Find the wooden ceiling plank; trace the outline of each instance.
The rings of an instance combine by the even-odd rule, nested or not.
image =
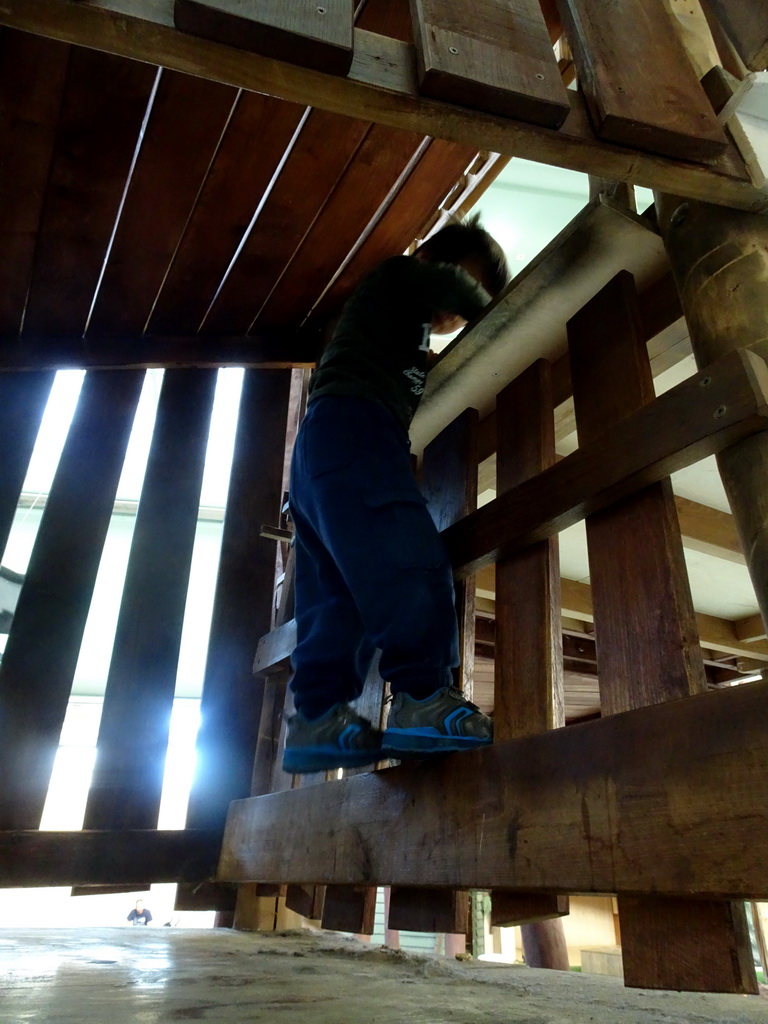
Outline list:
[[[347,75],[351,64],[353,47],[353,0],[323,0],[323,4],[313,3],[305,4],[287,3],[283,0],[174,0],[174,19],[176,26],[184,31],[242,49],[332,74]]]
[[[427,219],[455,185],[471,162],[475,151],[465,146],[433,139],[421,158],[373,229],[359,248],[352,255],[312,311],[309,322],[320,322],[338,311],[360,281],[386,258],[403,253]]]
[[[173,27],[171,0],[95,0],[87,5],[73,0],[38,0],[33,8],[26,0],[5,0],[0,11],[0,24],[188,72],[215,80],[353,117],[370,120],[512,156],[523,154],[529,159],[587,172],[612,180],[627,181],[684,196],[752,210],[768,210],[767,197],[752,186],[739,155],[704,166],[635,151],[597,140],[584,115],[580,96],[568,94],[573,109],[561,130],[557,131],[468,110],[418,95],[412,51],[405,42],[355,29],[355,57],[349,76],[343,80],[182,34]]]
[[[4,155],[0,167],[0,246],[4,256],[0,267],[0,336],[16,336],[21,329],[34,256],[37,234],[50,167],[70,49],[67,45],[11,30],[3,30],[0,34],[0,146]],[[41,67],[45,67],[45,74],[38,73]]]
[[[470,6],[462,0],[411,0],[420,92],[425,95],[504,116],[556,128],[561,125],[570,111],[570,106],[538,0],[477,0]]]
[[[766,631],[766,626],[760,614],[756,614],[735,622],[735,630],[737,638],[749,644],[755,641],[768,639]]]
[[[264,196],[268,194],[305,111],[304,107],[255,93],[241,93],[177,248],[146,328],[148,333],[163,335],[195,332],[199,327]]]
[[[139,334],[143,330],[237,95],[233,88],[175,72],[163,71],[127,192],[88,328],[88,333]]]
[[[727,147],[728,142],[675,30],[663,0],[627,0],[622,7],[621,17],[616,17],[610,0],[561,0],[560,8],[587,105],[598,135],[606,140],[675,157],[701,161],[716,156]],[[648,82],[649,88],[637,88],[638,81]]]
[[[52,164],[41,221],[24,325],[25,334],[47,335],[61,332],[73,336],[84,330],[118,212],[156,75],[157,68],[86,49],[73,49],[70,60]]]
[[[456,755],[287,792],[237,801],[231,806],[218,871],[218,880],[396,885],[408,878],[420,885],[449,885],[485,889],[501,886],[538,892],[605,893],[653,891],[663,895],[766,898],[768,887],[763,854],[768,834],[763,792],[768,781],[768,683],[754,683],[669,702]],[[685,808],[685,828],[681,829],[678,809]]]
[[[246,334],[313,224],[369,129],[368,123],[317,110],[312,110],[244,244],[214,301],[201,329],[206,334]]]
[[[768,68],[768,8],[761,0],[708,0],[747,66],[754,71],[762,71]]]
[[[374,124],[342,175],[251,327],[263,331],[301,325],[322,293],[329,277],[329,269],[342,266],[347,255],[394,198],[403,175],[418,157],[426,141],[413,133]]]

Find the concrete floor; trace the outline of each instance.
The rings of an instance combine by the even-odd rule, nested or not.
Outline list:
[[[341,936],[301,933],[265,934],[127,927],[103,929],[0,931],[0,1022],[11,1024],[159,1024],[182,1021],[318,1024],[575,1024],[711,1024],[767,1024],[768,998],[629,991],[617,979],[421,957],[369,946]]]

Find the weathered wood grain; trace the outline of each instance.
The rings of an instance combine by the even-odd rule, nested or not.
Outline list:
[[[143,378],[142,371],[95,372],[86,376],[34,546],[0,669],[0,741],[5,769],[0,775],[0,828],[38,828],[42,813],[102,551]]]
[[[463,576],[531,543],[546,538],[590,514],[734,442],[735,438],[761,432],[765,424],[765,365],[750,352],[734,352],[623,419],[607,436],[585,445],[533,479],[490,502],[444,533],[456,573]]]
[[[753,683],[665,703],[409,767],[403,766],[300,790],[235,802],[230,809],[218,877],[228,881],[288,881],[330,884],[408,884],[550,892],[641,893],[729,898],[765,898],[768,892],[763,853],[768,837],[768,822],[762,794],[768,778],[768,683]]]
[[[418,96],[412,50],[402,41],[355,29],[355,56],[350,74],[344,79],[285,64],[181,33],[172,26],[172,0],[99,0],[85,5],[75,0],[39,0],[32,9],[26,0],[6,0],[0,12],[0,24],[192,73],[215,80],[368,121],[372,120],[512,156],[524,151],[529,159],[589,172],[613,180],[622,180],[747,209],[767,209],[768,201],[750,182],[738,157],[733,165],[730,157],[707,168],[643,153],[599,141],[587,123],[580,98],[569,93],[572,111],[560,131],[508,120]]]
[[[70,56],[47,189],[38,233],[24,321],[24,332],[40,336],[61,333],[72,335],[81,334],[85,327],[117,216],[157,71],[152,66],[81,48],[74,48]]]
[[[561,125],[570,111],[569,100],[555,59],[542,12],[537,0],[477,0],[470,6],[460,0],[411,0],[420,91],[426,95],[497,114],[556,128]]]
[[[720,0],[708,0],[740,54],[746,65],[754,71],[762,71],[768,67],[768,11],[760,0]]]
[[[603,716],[706,691],[706,681],[671,484],[667,478],[586,519],[586,523]],[[728,912],[710,901],[625,901],[619,898],[625,984],[650,988],[745,992],[758,991],[753,965],[746,969],[748,945],[742,949],[747,933],[744,907],[733,905]],[[567,324],[577,425],[582,443],[596,441],[631,412],[653,401],[654,391],[650,365],[632,277],[623,271]]]

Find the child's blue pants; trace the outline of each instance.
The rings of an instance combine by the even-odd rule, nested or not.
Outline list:
[[[312,401],[297,437],[291,466],[290,505],[295,528],[295,590],[298,642],[293,657],[294,676],[291,684],[297,709],[313,719],[338,702],[354,700],[360,694],[375,647],[381,649],[380,673],[394,692],[404,691],[421,698],[452,682],[451,668],[458,664],[458,642],[452,573],[447,554],[411,471],[407,434],[391,413],[377,403],[357,397],[328,395]]]

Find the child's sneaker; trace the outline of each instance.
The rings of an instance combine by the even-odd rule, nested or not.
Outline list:
[[[302,774],[342,768],[361,767],[382,759],[381,745],[382,733],[345,704],[337,704],[317,720],[309,720],[299,713],[289,718],[282,765],[283,771],[293,774]]]
[[[464,699],[460,691],[450,686],[438,690],[428,698],[417,700],[404,693],[394,695],[382,744],[384,756],[398,758],[466,750],[492,743],[493,721],[481,712],[477,706]]]

